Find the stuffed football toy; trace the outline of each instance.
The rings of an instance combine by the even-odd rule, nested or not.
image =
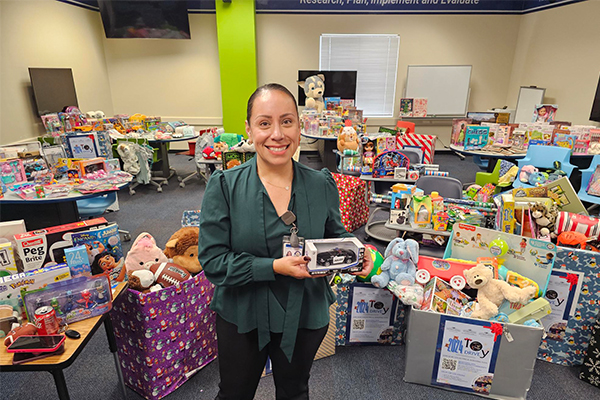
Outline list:
[[[153,263],[157,263],[168,262],[168,258],[156,244],[155,239],[148,232],[142,232],[135,240],[125,259],[125,267],[128,275],[134,271],[142,269]]]
[[[149,266],[148,270],[154,274],[155,282],[163,287],[167,287],[175,285],[184,281],[190,278],[192,276],[186,271],[175,264],[167,262],[161,263],[156,263]]]
[[[306,96],[306,99],[305,103],[306,109],[315,109],[320,116],[325,106],[323,98],[324,91],[325,87],[324,83],[325,77],[322,73],[317,75],[314,75],[307,78],[303,81],[297,81],[298,85],[303,88]]]
[[[164,250],[164,254],[176,264],[194,275],[200,272],[202,269],[198,259],[198,251],[199,227],[183,227],[174,233],[168,241]]]

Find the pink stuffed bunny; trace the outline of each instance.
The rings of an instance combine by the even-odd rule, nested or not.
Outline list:
[[[149,233],[143,232],[136,239],[126,257],[125,262],[126,271],[129,274],[134,271],[143,269],[154,263],[168,262],[168,259],[162,251],[156,244],[155,239]]]

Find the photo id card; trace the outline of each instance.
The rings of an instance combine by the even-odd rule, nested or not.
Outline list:
[[[304,237],[298,237],[298,246],[292,246],[290,239],[290,235],[283,236],[283,256],[302,256],[304,253]]]

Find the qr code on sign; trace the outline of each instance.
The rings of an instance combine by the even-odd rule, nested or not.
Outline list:
[[[452,371],[456,371],[457,367],[457,360],[453,359],[445,358],[443,358],[442,361],[441,369],[446,370]]]
[[[363,319],[354,319],[353,322],[353,329],[358,330],[364,330],[365,328],[365,320]]]

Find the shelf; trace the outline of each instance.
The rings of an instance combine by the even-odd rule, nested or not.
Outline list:
[[[386,222],[385,225],[386,228],[398,231],[404,231],[425,234],[444,236],[448,237],[451,236],[452,231],[438,231],[431,229],[412,228],[409,224],[403,225]]]
[[[408,183],[413,184],[417,181],[406,179],[402,180],[391,178],[373,178],[372,176],[368,175],[360,175],[360,179],[367,181],[385,182],[398,183]]]

